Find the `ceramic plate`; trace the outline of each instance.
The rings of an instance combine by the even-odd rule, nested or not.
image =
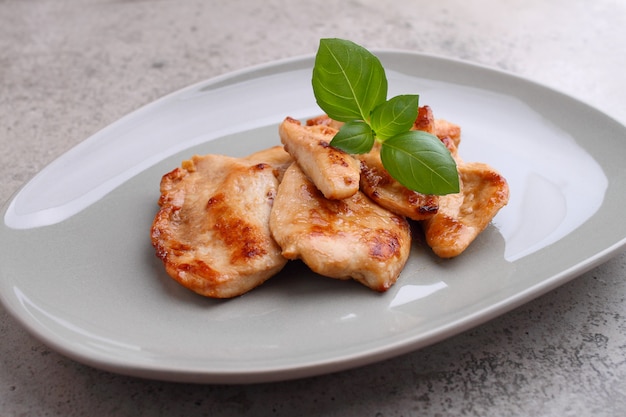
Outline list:
[[[242,156],[279,143],[277,125],[287,116],[302,119],[320,114],[310,85],[313,57],[298,58],[242,71],[194,85],[143,107],[79,144],[35,176],[3,207],[0,225],[0,292],[3,304],[30,332],[51,347],[80,362],[114,372],[157,379],[212,383],[247,383],[304,377],[355,367],[418,349],[477,325],[550,290],[603,261],[625,245],[626,222],[617,222],[626,204],[625,181],[626,129],[614,120],[576,100],[538,84],[505,73],[467,63],[403,52],[379,51],[389,79],[390,94],[420,93],[420,103],[430,105],[436,116],[462,125],[463,133],[460,154],[467,161],[488,162],[509,179],[511,201],[464,254],[453,260],[436,259],[416,234],[410,258],[396,285],[382,295],[353,282],[333,280],[312,274],[299,262],[291,262],[281,273],[248,294],[228,301],[200,297],[175,283],[165,273],[150,244],[149,230],[156,211],[160,177],[194,154],[213,153]]]

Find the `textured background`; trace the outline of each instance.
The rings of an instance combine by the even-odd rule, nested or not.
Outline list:
[[[399,48],[467,60],[519,74],[579,98],[626,123],[626,2],[619,0],[541,0],[419,1],[365,0],[292,2],[285,0],[0,0],[0,201],[5,201],[29,178],[68,149],[129,112],[181,87],[230,71],[287,57],[314,53],[320,37],[344,37],[370,48]],[[76,363],[57,354],[30,336],[0,307],[0,416],[131,416],[142,415],[255,416],[376,416],[453,415],[616,416],[626,409],[626,256],[622,254],[545,296],[477,328],[417,352],[355,370],[290,382],[244,386],[191,385],[148,381],[102,372]]]

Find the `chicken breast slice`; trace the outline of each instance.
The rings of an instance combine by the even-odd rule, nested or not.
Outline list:
[[[360,189],[370,198],[385,208],[393,212],[417,221],[424,220],[434,215],[439,210],[439,196],[422,194],[405,187],[392,177],[383,166],[380,156],[380,144],[376,143],[370,152],[356,157],[361,161],[361,168]],[[423,106],[418,109],[418,115],[413,126],[413,130],[420,130],[438,136],[454,157],[459,162],[457,146],[460,141],[460,128],[456,129],[457,125],[435,119],[430,106]],[[452,139],[450,134],[457,138]]]
[[[280,185],[270,216],[270,231],[282,249],[283,256],[289,259],[300,259],[314,272],[331,278],[344,279],[352,278],[370,288],[377,291],[385,291],[395,283],[408,258],[411,244],[410,226],[405,218],[391,213],[373,202],[359,191],[351,197],[341,200],[332,200],[325,198],[295,162],[287,170]]]
[[[276,169],[268,163],[217,155],[193,156],[184,162],[182,166],[163,176],[161,183],[160,209],[156,215],[151,230],[151,239],[157,255],[162,260],[169,275],[184,286],[204,296],[219,298],[231,298],[242,294],[256,287],[281,270],[287,261],[281,254],[281,250],[272,237],[269,230],[269,216],[278,185]]]
[[[336,148],[330,146],[330,142],[338,130],[323,124],[304,126],[297,120],[287,117],[281,124],[279,128],[280,137],[285,149],[299,165],[303,171],[327,199],[339,200],[353,196],[359,190],[360,163],[350,155]]]
[[[375,202],[381,206],[392,212],[409,218],[413,220],[423,220],[432,216],[438,211],[439,205],[439,197],[434,195],[427,195],[408,189],[392,177],[383,166],[380,156],[380,145],[376,144],[370,153],[362,154],[357,156],[361,163],[360,190]]]
[[[425,233],[426,242],[439,257],[450,258],[460,255],[488,225],[500,209],[508,203],[509,195],[509,187],[504,177],[491,167],[485,163],[472,162],[458,164],[461,187],[461,192],[440,197],[439,204],[439,211],[432,217],[421,222]]]

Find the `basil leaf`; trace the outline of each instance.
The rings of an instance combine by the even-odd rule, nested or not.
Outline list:
[[[360,154],[369,152],[372,148],[375,140],[374,137],[374,133],[369,125],[362,121],[352,121],[344,124],[330,142],[330,145],[351,154]]]
[[[400,95],[393,98],[376,107],[373,111],[371,117],[371,125],[376,134],[379,139],[384,140],[403,132],[410,130],[414,123],[418,115],[419,95]]]
[[[378,58],[362,47],[350,41],[339,39],[321,39],[315,61],[312,78],[313,91],[318,104],[331,118],[341,121],[361,120],[368,121],[372,110],[378,105],[386,100],[387,92],[387,81],[384,69]]]
[[[436,136],[422,131],[409,131],[397,135],[382,142],[380,154],[383,165],[390,174],[403,185],[408,188],[424,194],[442,195],[460,192],[459,179],[455,161],[447,148]]]
[[[330,144],[351,154],[369,152],[376,140],[382,142],[380,154],[383,164],[392,177],[408,188],[422,193],[442,195],[459,192],[460,187],[456,163],[443,143],[436,137],[425,132],[410,130],[418,115],[419,95],[401,95],[386,101],[387,81],[384,69],[378,58],[362,47],[350,41],[339,39],[321,39],[315,62],[312,77],[312,84],[317,104],[332,118],[345,123]]]

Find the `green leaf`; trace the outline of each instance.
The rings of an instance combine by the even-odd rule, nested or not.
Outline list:
[[[410,130],[417,117],[419,100],[418,95],[401,95],[386,101],[387,81],[384,69],[378,58],[362,47],[350,41],[339,39],[322,39],[315,60],[312,77],[312,85],[318,105],[332,118],[345,123],[330,144],[351,154],[369,152],[377,139],[382,143],[380,153],[383,164],[392,177],[408,188],[426,194],[442,195],[459,192],[459,180],[456,164],[448,150],[438,138],[425,132]]]
[[[369,152],[372,148],[375,140],[374,133],[369,125],[362,121],[351,121],[344,124],[330,142],[330,145],[351,154],[360,154]]]
[[[383,165],[388,172],[405,187],[426,194],[444,195],[459,192],[459,179],[456,164],[449,151],[441,141],[434,135],[421,131],[409,131],[395,136],[382,142],[380,154]]]
[[[386,100],[387,92],[387,81],[384,69],[378,58],[362,47],[350,41],[339,39],[321,39],[315,62],[312,78],[313,91],[318,104],[331,118],[341,121],[361,120],[368,121],[372,110],[378,105]]]
[[[389,100],[376,107],[373,111],[371,117],[371,123],[372,129],[376,132],[376,136],[382,140],[384,140],[401,133],[410,130],[414,123],[418,115],[419,95],[400,95]]]

